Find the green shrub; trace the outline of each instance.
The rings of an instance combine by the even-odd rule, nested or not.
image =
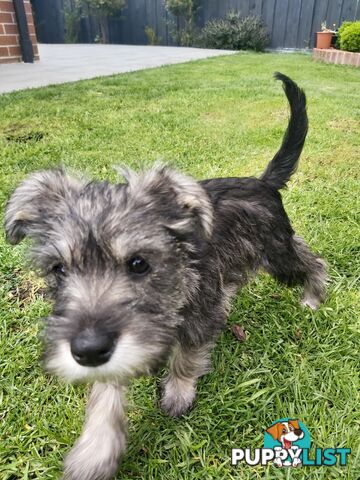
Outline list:
[[[149,45],[156,46],[161,44],[162,38],[157,36],[155,31],[152,27],[148,26],[146,26],[144,30],[146,36],[148,41]]]
[[[221,49],[248,50],[263,51],[265,47],[269,44],[269,36],[267,32],[266,27],[260,18],[255,16],[250,16],[243,18],[237,12],[230,12],[227,16],[222,19],[213,20],[208,22],[202,30],[201,37],[203,47]]]
[[[346,27],[352,23],[353,22],[345,21],[341,24],[341,25],[336,32],[336,48],[340,49],[340,38],[342,33],[346,28]]]
[[[190,12],[193,10],[194,3],[193,0],[166,0],[165,4],[167,9],[173,14],[176,16],[186,16]]]
[[[353,52],[360,52],[360,21],[355,22],[344,22],[340,28],[338,33],[339,39],[339,45],[341,50]]]
[[[337,32],[338,36],[340,37],[342,33],[347,27],[353,23],[354,22],[344,21],[339,28]]]
[[[187,46],[194,46],[197,41],[198,32],[195,23],[195,15],[198,8],[199,0],[166,0],[165,3],[166,9],[172,14],[177,17],[177,21],[175,22],[171,20],[168,22],[170,27],[170,33],[173,39],[178,45]]]

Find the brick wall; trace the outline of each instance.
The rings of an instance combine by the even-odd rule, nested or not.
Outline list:
[[[327,63],[331,63],[345,65],[351,65],[355,66],[360,67],[360,53],[344,51],[338,50],[333,48],[331,49],[323,49],[313,48],[313,57],[315,60],[319,60]]]
[[[16,17],[12,0],[0,0],[0,63],[5,63],[22,62],[22,55],[19,38],[19,33],[16,20]],[[29,34],[33,45],[34,56],[35,54],[35,60],[39,59],[37,43],[33,18],[30,2],[30,0],[23,0],[28,21]]]

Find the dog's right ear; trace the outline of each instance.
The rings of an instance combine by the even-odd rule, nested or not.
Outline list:
[[[13,244],[19,243],[25,236],[34,237],[45,235],[51,223],[54,219],[62,214],[67,206],[66,200],[69,200],[77,195],[81,187],[81,183],[70,177],[61,169],[56,170],[42,171],[30,175],[19,185],[13,193],[6,207],[5,214],[5,230],[8,241]]]

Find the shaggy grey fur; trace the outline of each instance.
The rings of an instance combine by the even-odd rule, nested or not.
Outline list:
[[[279,188],[283,187],[296,167],[307,132],[305,94],[288,78],[278,73],[291,107],[291,118],[281,147],[261,178],[220,178],[198,182],[167,167],[159,166],[143,173],[125,172],[126,183],[88,182],[71,178],[62,170],[44,171],[30,175],[14,192],[7,206],[5,224],[8,240],[15,244],[27,235],[33,241],[32,257],[52,288],[54,300],[53,310],[46,322],[45,357],[47,368],[70,381],[95,381],[88,408],[84,432],[66,459],[64,475],[67,480],[107,480],[113,476],[126,443],[126,421],[124,411],[124,388],[134,376],[151,374],[167,363],[170,371],[163,383],[162,409],[171,415],[181,415],[191,406],[195,396],[197,378],[209,370],[210,350],[225,323],[231,298],[261,267],[286,285],[304,285],[304,304],[316,309],[324,295],[325,270],[323,261],[311,252],[302,239],[295,235],[283,207]]]

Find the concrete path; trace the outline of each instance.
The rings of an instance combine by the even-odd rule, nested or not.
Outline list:
[[[78,45],[53,45],[43,44],[38,46],[40,51],[40,62],[32,64],[8,64],[0,65],[0,93],[55,84],[75,81],[120,73],[201,59],[214,56],[227,55],[235,53],[231,51],[176,47],[150,46],[82,44]]]

